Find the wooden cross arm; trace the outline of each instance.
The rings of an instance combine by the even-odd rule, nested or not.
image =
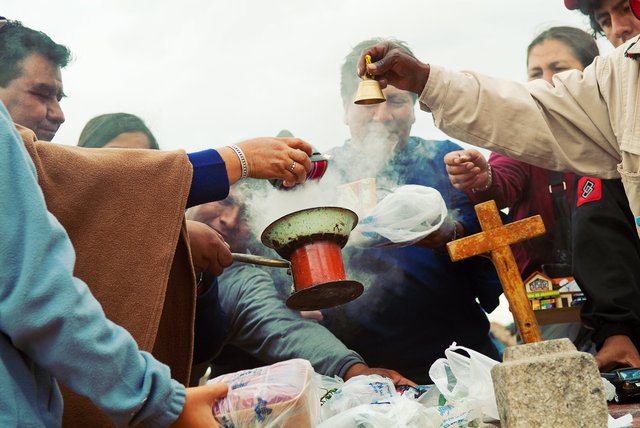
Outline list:
[[[480,233],[472,235],[447,243],[447,249],[452,261],[459,261],[477,255],[487,253],[497,248],[526,240],[545,233],[545,227],[540,215],[532,216],[503,226],[493,230],[486,230]]]

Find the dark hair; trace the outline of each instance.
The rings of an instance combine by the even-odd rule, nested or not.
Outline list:
[[[66,46],[56,43],[48,36],[42,32],[34,30],[24,26],[18,21],[8,20],[0,28],[0,87],[5,87],[13,80],[22,75],[21,62],[25,58],[33,53],[37,53],[43,56],[56,66],[63,69],[69,62],[71,58],[70,50]]]
[[[596,10],[600,8],[603,0],[578,0],[577,8],[585,15],[589,17],[592,34],[595,38],[598,35],[604,35],[604,31],[602,29],[600,25],[597,21],[595,16]]]
[[[344,62],[341,68],[341,95],[344,105],[347,105],[352,102],[352,98],[357,89],[360,79],[357,74],[356,70],[358,61],[364,49],[375,45],[385,41],[391,41],[401,46],[413,55],[413,53],[406,42],[393,39],[373,38],[358,43],[345,58]],[[417,94],[411,93],[414,103],[417,98]]]
[[[100,115],[89,120],[83,129],[79,138],[78,146],[84,147],[99,148],[103,147],[112,140],[121,134],[131,132],[141,132],[145,134],[149,141],[150,149],[158,150],[159,146],[155,138],[142,119],[134,115],[126,113],[112,113]]]
[[[534,47],[547,40],[557,40],[570,47],[576,59],[585,67],[592,63],[595,57],[599,55],[599,49],[593,37],[584,31],[575,27],[563,26],[556,26],[544,31],[535,38],[529,45],[527,49],[527,64],[530,51]]]

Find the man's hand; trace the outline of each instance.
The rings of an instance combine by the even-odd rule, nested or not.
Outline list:
[[[392,85],[397,88],[410,91],[420,95],[426,85],[429,75],[430,70],[429,65],[421,62],[402,47],[392,42],[384,42],[364,50],[359,60],[357,72],[359,76],[363,76],[366,71],[376,77],[383,89],[388,85]],[[366,66],[365,71],[365,56],[370,54],[372,63]]]
[[[461,190],[465,190],[473,188],[480,189],[490,186],[488,170],[488,163],[484,156],[478,151],[474,149],[468,149],[466,150],[456,151],[450,152],[445,155],[444,160],[451,184],[457,189]]]
[[[379,368],[370,368],[362,363],[356,363],[347,370],[344,376],[344,380],[346,381],[351,378],[360,375],[379,375],[391,379],[394,385],[405,385],[416,386],[417,384],[406,378],[394,370]]]
[[[215,428],[220,427],[213,416],[212,407],[213,403],[218,399],[227,395],[228,387],[224,382],[196,387],[186,388],[186,400],[182,411],[178,418],[170,427],[175,428],[192,427]]]
[[[454,228],[456,228],[455,235],[456,239],[463,237],[463,227],[461,223],[447,219],[443,223],[440,228],[430,234],[421,240],[413,244],[414,246],[435,249],[442,248],[449,242],[453,240],[454,234]]]
[[[640,367],[640,355],[629,337],[624,335],[615,335],[607,338],[604,342],[601,348],[595,356],[598,367],[601,372],[607,372],[618,367]]]
[[[229,245],[218,232],[205,224],[187,219],[187,228],[194,267],[197,275],[207,270],[215,276],[219,276],[225,268],[232,264],[233,260]]]

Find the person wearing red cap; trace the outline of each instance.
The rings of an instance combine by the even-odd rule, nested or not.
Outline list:
[[[614,47],[617,47],[634,36],[640,34],[640,20],[635,16],[631,6],[634,4],[638,5],[639,1],[617,0],[564,0],[565,6],[571,10],[578,9],[590,18],[590,23],[594,36],[603,35],[611,42]]]
[[[387,84],[419,94],[420,108],[433,114],[436,126],[453,137],[513,158],[548,169],[573,172],[608,179],[621,177],[633,218],[640,217],[640,127],[636,122],[640,106],[640,44],[638,38],[628,33],[617,31],[626,41],[612,42],[619,45],[610,55],[598,58],[583,71],[571,70],[554,75],[554,87],[541,79],[524,84],[501,79],[492,78],[473,72],[455,72],[433,64],[424,63],[390,41],[363,50],[358,66],[360,76],[365,70],[365,55],[371,55],[373,61],[366,69],[377,78],[384,89]],[[613,312],[632,311],[640,314],[640,291],[636,289],[615,306],[607,309]],[[602,370],[611,364],[638,365],[638,352],[634,356],[612,356],[612,361],[599,361]],[[617,257],[608,239],[600,244],[603,257]],[[630,0],[626,7],[636,16],[640,15],[640,0]],[[640,332],[640,322],[627,326]],[[616,288],[621,284],[607,282],[607,287]],[[637,266],[625,265],[628,269],[637,270]]]

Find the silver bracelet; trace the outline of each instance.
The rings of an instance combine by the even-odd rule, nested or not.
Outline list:
[[[241,178],[243,179],[248,177],[248,166],[246,158],[244,154],[240,148],[238,146],[234,145],[230,145],[229,147],[235,152],[239,159],[241,164]]]
[[[488,164],[487,167],[488,180],[486,184],[484,186],[477,188],[473,188],[471,189],[473,193],[486,191],[491,187],[492,183],[492,168],[490,164]]]

